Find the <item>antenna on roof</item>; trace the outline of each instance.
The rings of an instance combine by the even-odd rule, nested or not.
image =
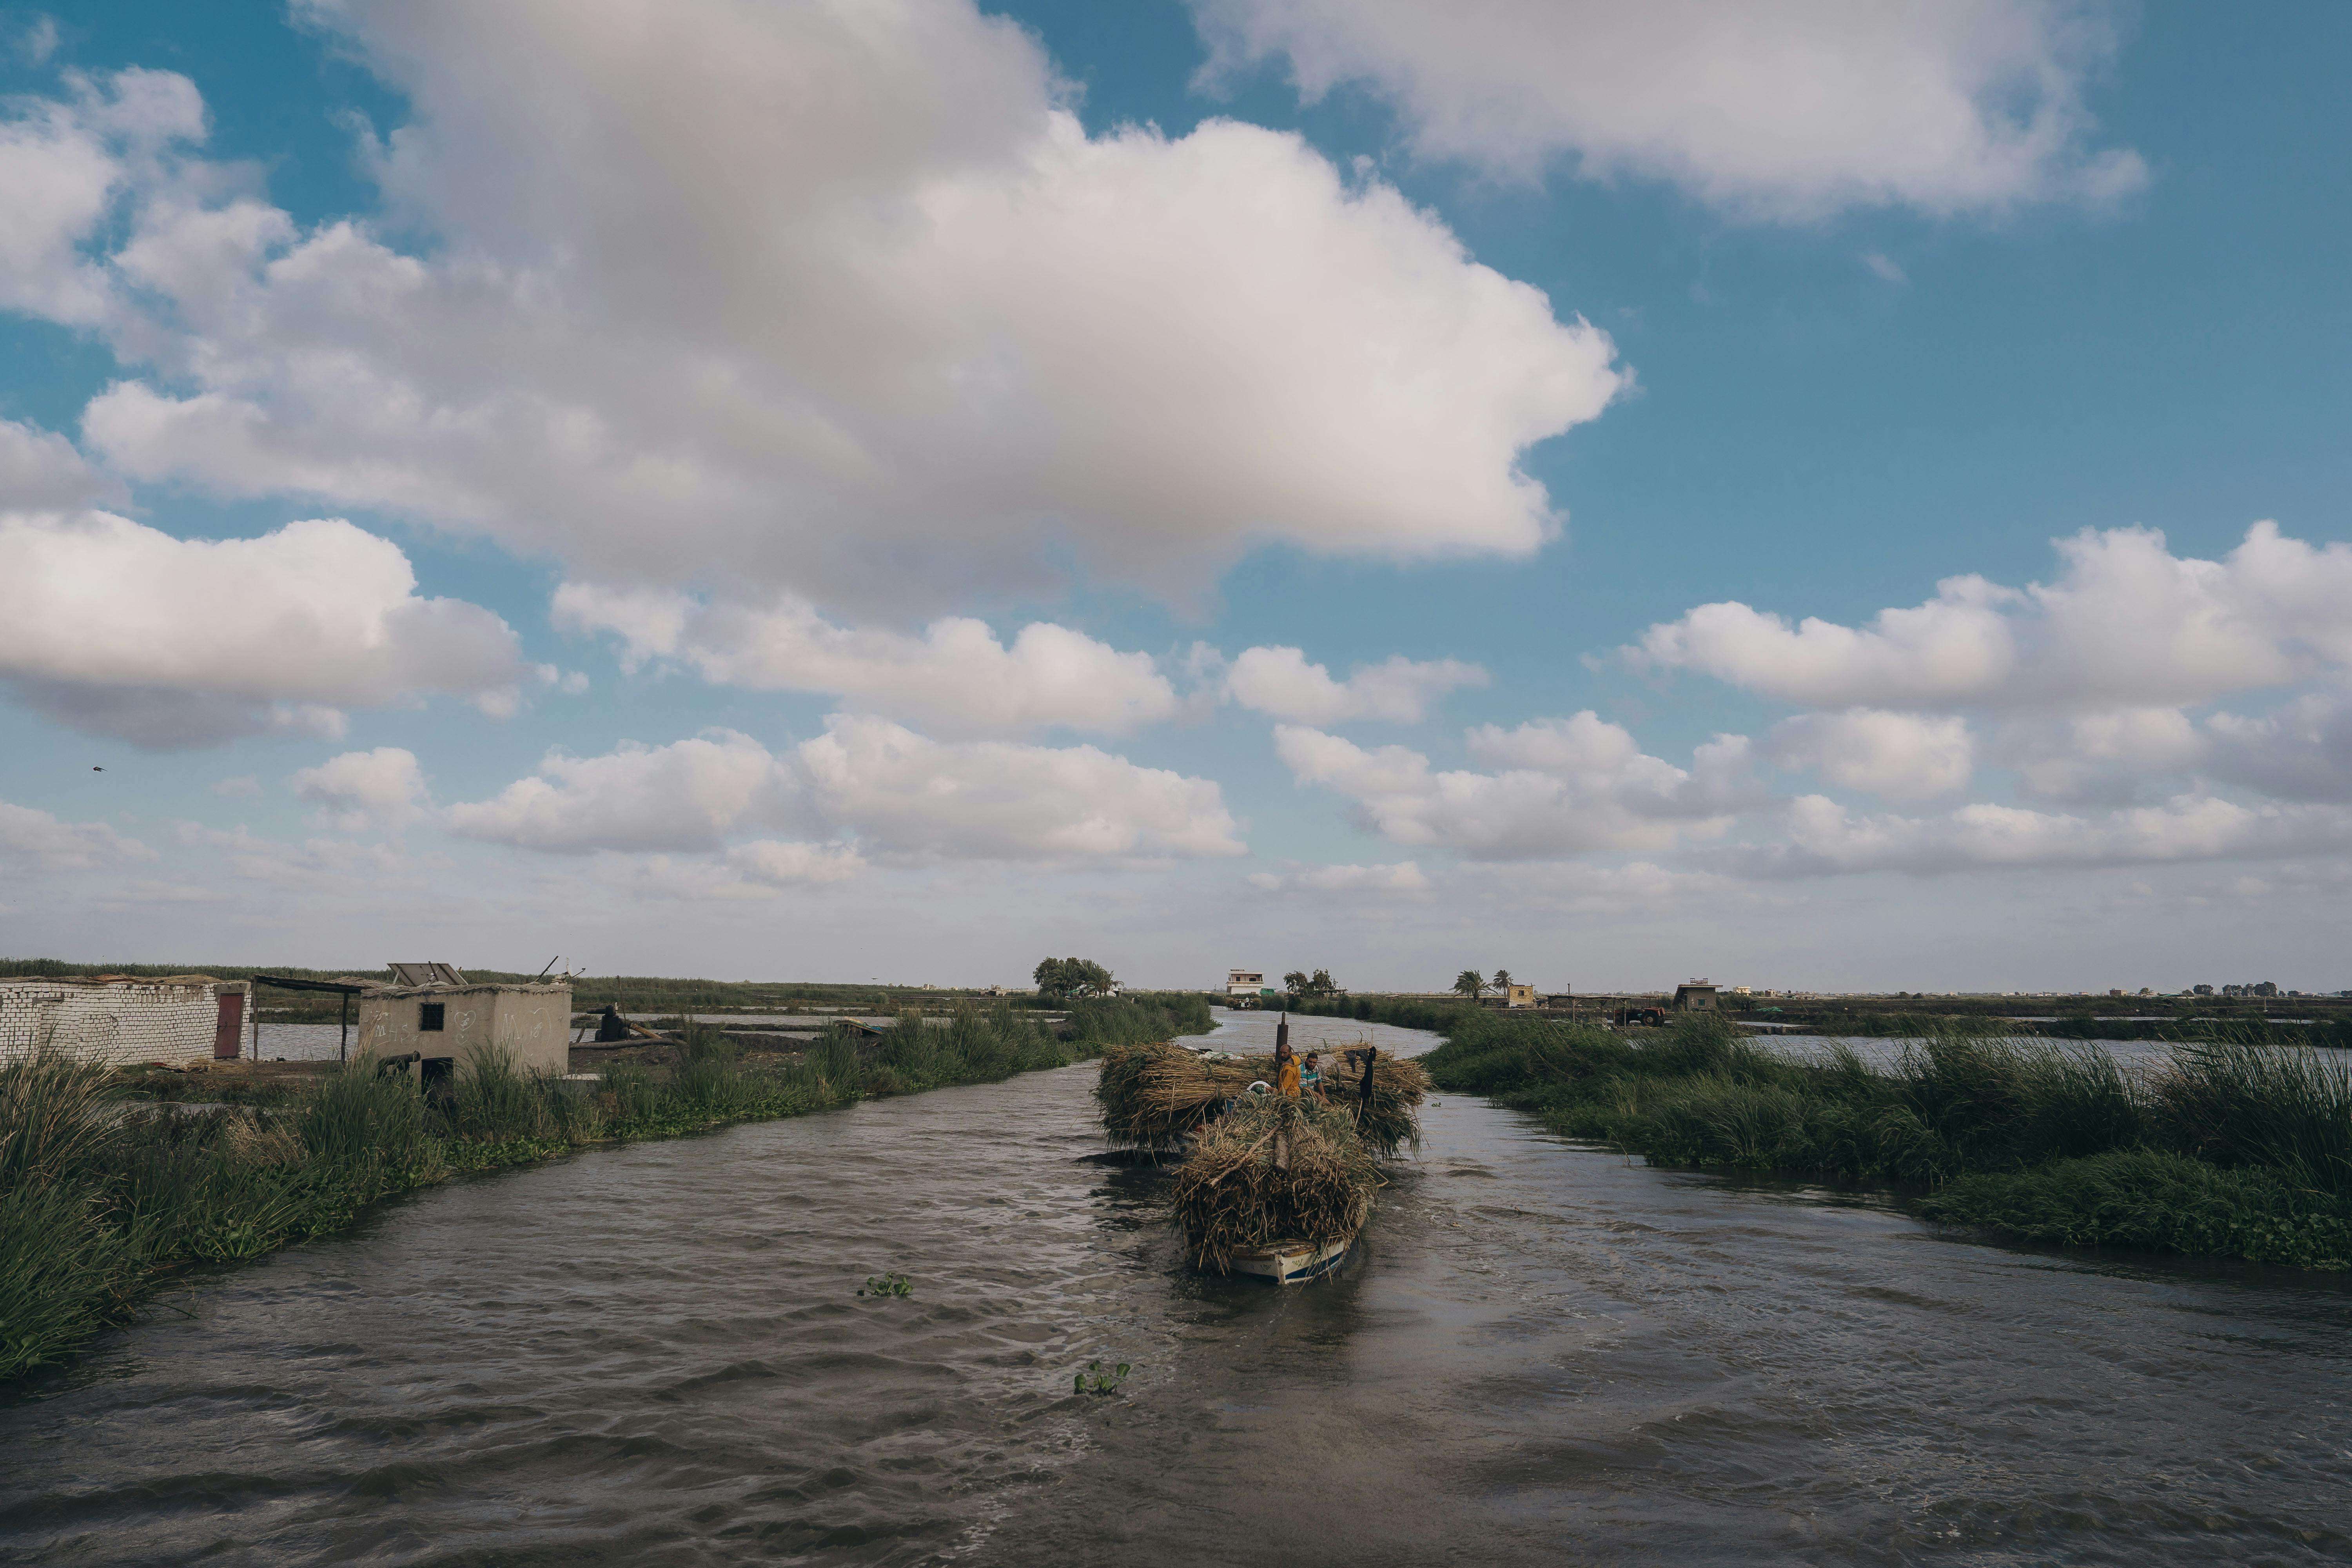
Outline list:
[[[543,980],[550,972],[561,959],[561,954],[556,957],[551,959],[535,978]]]

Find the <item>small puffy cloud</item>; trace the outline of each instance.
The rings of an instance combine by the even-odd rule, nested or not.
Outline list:
[[[655,749],[628,743],[599,758],[550,753],[536,777],[518,781],[490,800],[450,806],[443,822],[461,836],[548,851],[723,849],[738,834],[771,829],[854,836],[859,850],[908,859],[1132,860],[1244,854],[1215,783],[1139,765],[1089,746],[1053,748],[1003,742],[940,742],[876,717],[837,714],[828,720],[825,732],[779,756],[746,735],[722,731]],[[735,868],[744,875],[774,874],[788,861],[758,854]]]
[[[337,519],[297,521],[257,540],[183,540],[110,513],[0,513],[0,581],[9,584],[9,613],[0,616],[0,676],[20,699],[73,727],[153,747],[195,745],[275,728],[339,735],[343,707],[388,705],[435,691],[467,695],[492,709],[509,697],[522,672],[515,634],[492,612],[457,600],[419,597],[410,563],[396,545]]]
[[[2018,653],[2004,606],[2017,595],[1978,576],[1964,576],[1942,582],[1937,599],[1914,608],[1883,610],[1866,627],[1851,628],[1810,616],[1792,627],[1785,618],[1733,601],[1701,605],[1674,622],[1653,626],[1626,657],[1638,667],[1693,669],[1767,696],[1818,706],[1939,705],[1983,701],[2011,680]]]
[[[1497,773],[1434,770],[1423,753],[1399,745],[1366,750],[1337,736],[1306,727],[1281,725],[1274,731],[1277,754],[1299,784],[1328,786],[1351,800],[1359,825],[1402,846],[1457,847],[1481,858],[1532,858],[1601,849],[1652,850],[1672,847],[1684,837],[1718,835],[1733,814],[1760,795],[1748,778],[1748,742],[1742,737],[1722,737],[1699,750],[1690,771],[1642,753],[1626,731],[1587,712],[1565,721],[1540,721],[1507,732],[1489,726],[1470,732],[1473,753],[1501,767]]]
[[[1282,874],[1253,873],[1246,880],[1265,891],[1410,893],[1427,891],[1433,884],[1414,861],[1382,865],[1330,865],[1317,867],[1295,867]]]
[[[88,869],[126,860],[153,859],[153,850],[101,823],[68,823],[47,812],[0,801],[0,858],[25,868],[45,871]]]
[[[1907,274],[1899,265],[1882,252],[1871,251],[1864,254],[1862,259],[1865,268],[1883,281],[1897,285],[1908,284]]]
[[[1477,665],[1449,659],[1420,662],[1395,656],[1378,665],[1358,666],[1344,682],[1334,680],[1324,665],[1308,663],[1300,648],[1277,646],[1247,648],[1234,660],[1226,677],[1226,694],[1241,706],[1283,720],[1311,725],[1328,725],[1362,718],[1409,723],[1421,721],[1438,700],[1455,689],[1487,685],[1488,674]]]
[[[1562,158],[1590,179],[1633,175],[1669,181],[1738,216],[1805,221],[1852,206],[1906,205],[1936,215],[2001,210],[2025,201],[2107,201],[2145,183],[2145,163],[2130,150],[2095,147],[2082,90],[2117,45],[2101,10],[2050,0],[1964,0],[1927,6],[1824,4],[1746,6],[1687,0],[1626,5],[1601,0],[1470,0],[1438,7],[1409,0],[1193,0],[1211,52],[1210,80],[1262,58],[1285,58],[1302,95],[1312,101],[1345,83],[1360,83],[1397,108],[1419,153],[1528,178]]]
[[[1060,560],[1181,598],[1259,543],[1390,559],[1528,554],[1559,531],[1558,509],[1522,461],[1531,447],[1596,417],[1625,384],[1608,335],[1476,260],[1444,224],[1368,169],[1340,170],[1299,135],[1213,118],[1180,138],[1132,124],[1089,135],[1031,34],[965,0],[879,6],[516,3],[380,6],[313,0],[301,10],[395,90],[410,118],[365,148],[394,222],[301,228],[196,168],[127,159],[80,100],[19,108],[26,182],[59,195],[25,242],[23,308],[104,327],[123,361],[159,367],[105,390],[84,411],[85,439],[133,479],[189,480],[234,496],[299,492],[476,532],[608,582],[734,581],[871,610],[1049,578]],[[120,236],[103,261],[76,259],[78,243]],[[386,240],[405,231],[432,237],[414,253]]]
[[[1954,716],[1927,716],[1857,708],[1843,711],[1801,715],[1776,725],[1769,738],[1769,752],[1776,765],[1815,769],[1829,782],[1900,801],[1920,799],[1958,790],[1969,783],[1974,760],[1974,742],[1965,721]]]
[[[896,855],[952,858],[1046,859],[1216,858],[1245,854],[1215,782],[1137,765],[1088,745],[1058,749],[1002,742],[940,742],[878,719],[839,715],[828,720],[826,733],[798,747],[794,760],[810,800],[822,819],[856,832],[861,842]]]
[[[1935,599],[1914,608],[1887,608],[1861,628],[1809,617],[1797,624],[1736,602],[1707,605],[1650,629],[1626,657],[1637,667],[1694,669],[1764,695],[1819,707],[1865,707],[1932,710],[1977,706],[2067,713],[2174,707],[2294,680],[2319,667],[2352,665],[2352,544],[2310,545],[2263,521],[2252,526],[2239,547],[2220,562],[2172,556],[2160,531],[2136,528],[2088,531],[2056,542],[2063,569],[2055,582],[2016,592],[1972,575],[1946,580]]]
[[[922,637],[833,625],[804,602],[785,598],[757,606],[733,603],[708,605],[669,591],[620,590],[571,582],[557,590],[552,615],[560,627],[619,635],[627,662],[670,657],[690,662],[709,680],[761,689],[791,689],[835,695],[859,709],[924,724],[931,731],[951,735],[1016,735],[1053,725],[1116,735],[1174,716],[1181,704],[1149,654],[1123,651],[1051,622],[1029,624],[1006,646],[982,620],[952,616],[933,622]]]
[[[369,828],[395,834],[421,816],[429,793],[416,757],[405,749],[382,746],[372,751],[346,752],[295,773],[290,781],[298,796],[328,808],[335,826],[349,833]]]
[[[789,816],[788,788],[770,751],[749,736],[723,730],[656,748],[626,742],[612,752],[584,759],[552,751],[541,761],[538,775],[516,781],[490,800],[454,805],[443,813],[443,825],[460,836],[544,851],[717,849],[740,826],[774,823]]]
[[[2208,795],[2182,795],[2162,804],[2088,816],[1972,803],[1940,817],[1858,816],[1827,797],[1811,795],[1790,802],[1785,814],[1786,843],[1730,852],[1727,862],[1742,874],[1758,877],[1800,877],[1884,871],[1927,875],[1980,868],[2108,866],[2197,860],[2278,858],[2352,848],[2352,811],[2334,805],[2244,805]]]

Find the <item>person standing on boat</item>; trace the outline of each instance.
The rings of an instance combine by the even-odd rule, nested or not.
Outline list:
[[[1287,1042],[1286,1027],[1278,1033],[1275,1059],[1276,1072],[1276,1091],[1287,1098],[1296,1099],[1301,1095],[1300,1067]]]

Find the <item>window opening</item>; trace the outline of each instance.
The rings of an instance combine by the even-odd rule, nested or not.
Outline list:
[[[435,1003],[425,1003],[420,1005],[419,1030],[425,1032],[444,1032],[446,1004]]]

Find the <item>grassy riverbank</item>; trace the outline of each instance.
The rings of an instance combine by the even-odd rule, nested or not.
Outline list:
[[[450,1099],[429,1104],[406,1078],[380,1078],[365,1061],[329,1071],[279,1105],[201,1110],[128,1100],[122,1077],[50,1055],[0,1065],[0,1384],[71,1356],[107,1326],[127,1320],[157,1286],[190,1265],[240,1260],[344,1228],[373,1202],[460,1173],[529,1163],[593,1145],[661,1137],[843,1107],[865,1098],[994,1080],[1097,1055],[1104,1047],[1192,1031],[1190,1011],[1121,1001],[1090,1005],[1074,1016],[1071,1040],[1011,1007],[959,1009],[944,1026],[912,1016],[866,1047],[836,1029],[789,1068],[746,1068],[718,1029],[689,1027],[677,1063],[665,1070],[616,1064],[593,1085],[568,1086],[520,1074],[495,1057],[462,1064]]]
[[[1537,1114],[1561,1133],[1606,1142],[1662,1164],[1734,1167],[1908,1189],[1928,1216],[2068,1245],[2116,1245],[2326,1269],[2352,1268],[2352,1072],[2310,1050],[2218,1039],[2173,1046],[2165,1065],[2146,1074],[2126,1073],[2099,1047],[1951,1033],[1912,1039],[1895,1068],[1879,1071],[1842,1049],[1819,1065],[1780,1058],[1717,1019],[1695,1016],[1643,1041],[1597,1028],[1465,1009],[1443,1047],[1421,1058],[1442,1089],[1481,1093]]]

